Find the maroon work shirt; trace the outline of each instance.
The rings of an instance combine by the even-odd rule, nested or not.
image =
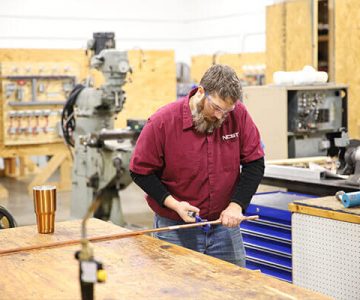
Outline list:
[[[227,117],[221,127],[217,129],[211,134],[199,134],[193,127],[192,116],[189,104],[189,98],[196,92],[196,88],[189,95],[163,107],[150,117],[142,131],[136,145],[130,164],[130,170],[141,175],[157,174],[172,196],[179,201],[186,201],[199,208],[201,217],[210,220],[215,220],[228,205],[233,192],[240,176],[240,163],[247,163],[258,159],[264,156],[260,140],[260,136],[257,128],[243,104],[237,102],[234,110]],[[161,206],[151,197],[146,196],[148,203],[152,210],[161,216],[175,220],[182,220],[175,211]]]

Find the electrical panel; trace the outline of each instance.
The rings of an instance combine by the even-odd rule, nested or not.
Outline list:
[[[0,71],[1,81],[0,88],[1,106],[0,117],[2,118],[1,127],[1,143],[6,146],[34,144],[41,144],[61,142],[62,138],[60,135],[60,120],[63,107],[71,91],[75,85],[80,75],[80,66],[74,63],[67,63],[49,62],[43,63],[21,62],[4,62],[0,64]]]
[[[338,84],[328,83],[329,84],[309,85],[305,86],[297,85],[286,86],[274,85],[248,87],[244,87],[244,94],[243,101],[259,129],[263,144],[265,148],[265,152],[267,160],[302,157],[321,156],[326,155],[331,147],[331,142],[326,135],[338,132],[342,129],[347,129],[347,86]]]
[[[343,112],[342,105],[341,92],[338,90],[300,90],[289,93],[289,105],[288,109],[289,111],[288,126],[289,132],[298,133],[298,134],[309,133],[316,131],[335,131],[342,126],[342,119]]]

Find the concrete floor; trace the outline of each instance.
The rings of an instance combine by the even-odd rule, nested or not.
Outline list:
[[[31,177],[21,180],[5,177],[0,178],[0,183],[7,189],[9,194],[8,198],[0,198],[0,205],[5,207],[15,218],[18,226],[31,225],[36,224],[35,214],[33,207],[32,195],[29,195],[27,191],[27,184],[31,181]],[[125,219],[130,228],[151,228],[153,221],[153,215],[144,198],[144,192],[136,185],[132,183],[124,190],[120,192],[122,207]],[[57,199],[56,222],[63,221],[71,219],[70,214],[70,206],[71,192],[57,192]],[[280,189],[277,188],[261,185],[260,184],[258,192],[267,192]]]

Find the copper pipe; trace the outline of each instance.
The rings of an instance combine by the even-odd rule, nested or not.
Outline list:
[[[109,236],[108,240],[125,238],[130,237],[158,232],[162,232],[167,231],[184,229],[189,228],[200,227],[206,225],[217,225],[221,224],[221,220],[216,220],[212,221],[208,221],[196,223],[192,223],[180,225],[177,225],[165,227],[150,229],[135,231],[124,233],[117,234],[110,236]],[[259,218],[259,216],[255,215],[253,216],[245,216],[243,220],[255,220]],[[104,238],[102,237],[96,237],[90,240],[95,241],[93,240],[99,241],[104,240]]]
[[[121,233],[88,238],[88,241],[94,242],[98,242],[117,239],[127,238],[150,233],[165,231],[176,230],[188,228],[199,227],[209,224],[212,225],[217,225],[222,223],[219,219],[214,221],[210,221],[197,223],[192,223],[188,224],[171,226],[152,229],[143,230],[126,232],[127,233]],[[4,250],[0,250],[0,255],[12,254],[24,251],[28,251],[35,250],[40,248],[45,249],[63,246],[67,246],[77,244],[83,240],[75,239],[77,240],[55,242],[45,245],[37,245],[29,246],[18,248]],[[243,219],[245,220],[255,220],[259,218],[259,216],[255,215],[253,216],[248,216]]]

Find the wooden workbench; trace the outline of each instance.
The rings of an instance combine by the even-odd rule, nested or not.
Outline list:
[[[310,215],[317,216],[330,219],[360,224],[360,206],[350,208],[346,208],[342,205],[341,201],[339,201],[333,196],[328,196],[328,197],[305,199],[307,200],[297,200],[293,203],[289,204],[289,211]]]
[[[262,274],[258,272],[247,270],[217,259],[146,236],[139,236],[131,238],[108,240],[93,243],[95,259],[102,261],[109,277],[106,283],[96,285],[95,290],[96,299],[243,299],[328,299],[321,295]],[[1,299],[80,299],[78,276],[78,263],[74,258],[74,253],[81,247],[70,243],[80,238],[80,221],[69,221],[61,223],[57,223],[54,235],[38,235],[35,226],[22,227],[4,230],[0,230],[0,250],[7,253],[0,255],[2,275],[0,282]],[[89,224],[88,236],[93,237],[119,233],[126,230],[114,225],[98,220],[92,219]]]
[[[359,245],[360,237],[360,207],[345,208],[340,201],[336,200],[335,196],[302,200],[297,200],[288,207],[293,212],[292,219],[293,282],[297,285],[308,288],[341,300],[360,299],[360,288],[359,290],[360,276],[359,270],[360,262],[360,249]]]

